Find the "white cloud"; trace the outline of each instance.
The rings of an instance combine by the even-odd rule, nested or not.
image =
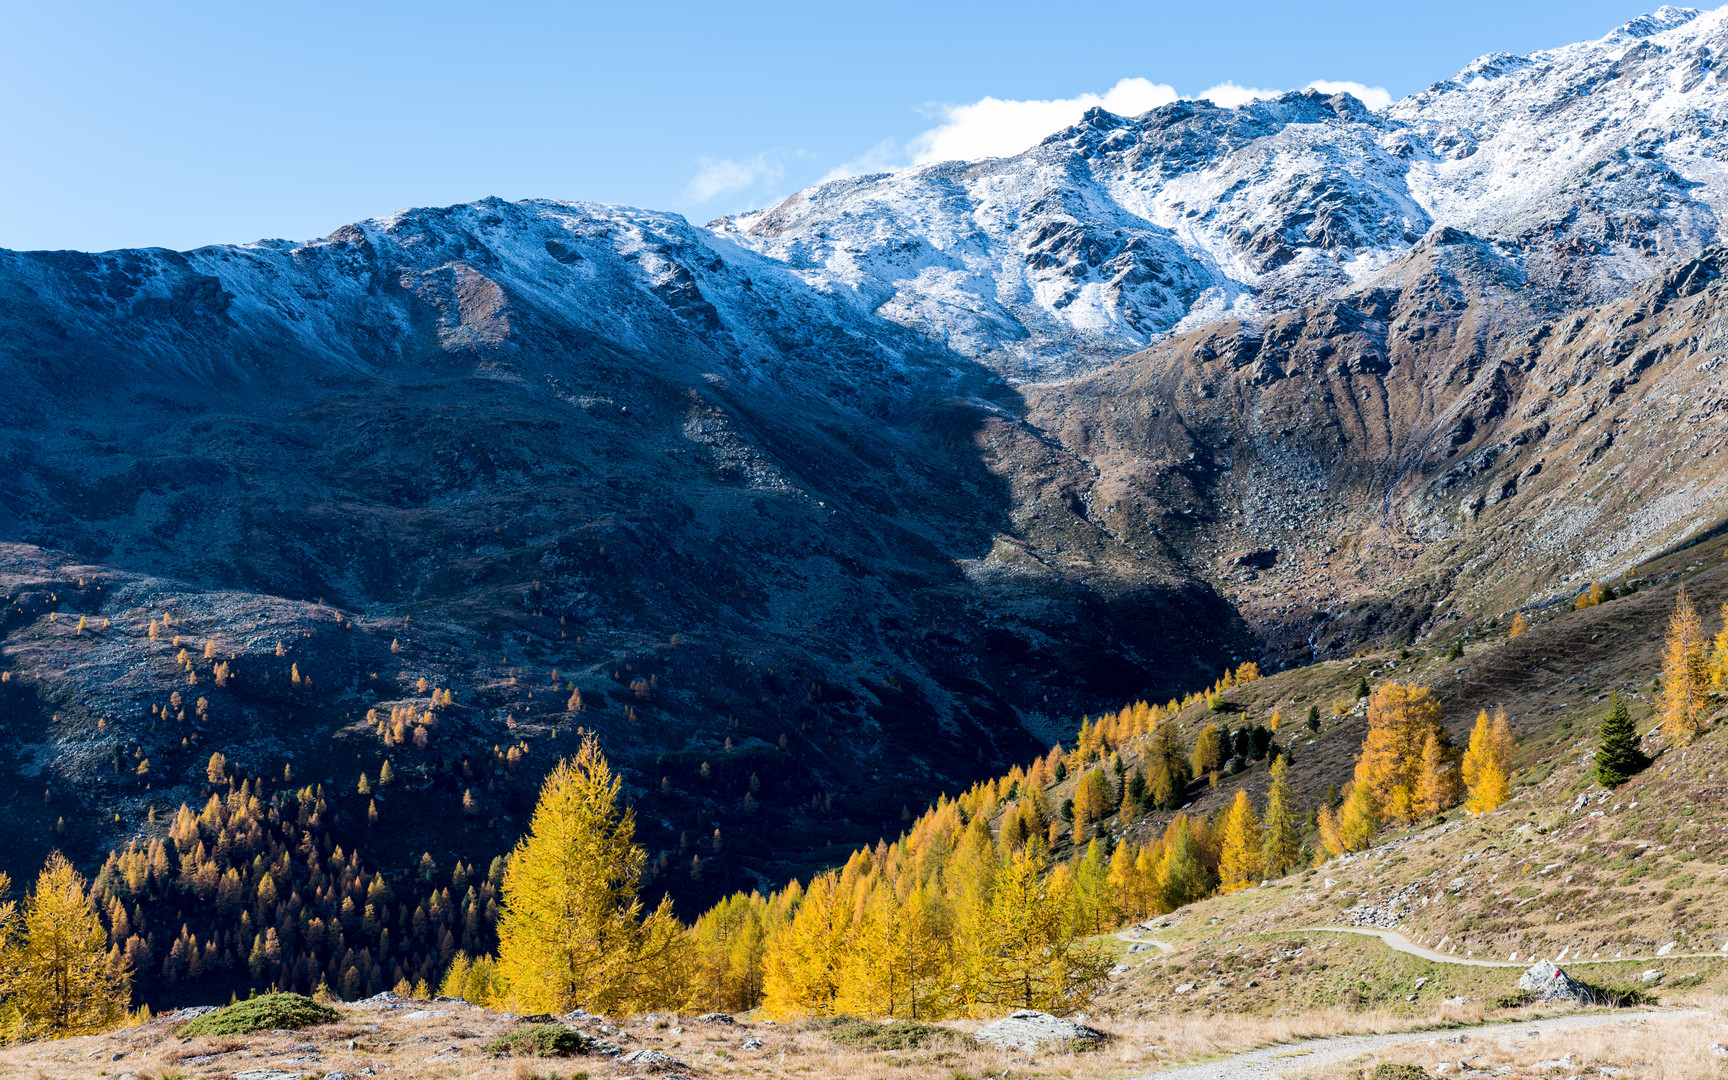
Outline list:
[[[1238,108],[1253,101],[1279,97],[1288,91],[1240,86],[1232,81],[1226,81],[1198,94],[1195,98],[1209,100],[1222,108]],[[1369,87],[1361,83],[1349,81],[1314,80],[1302,88],[1329,95],[1345,91],[1358,98],[1372,111],[1386,108],[1392,100],[1388,91],[1381,87]]]
[[[1053,133],[1077,122],[1086,110],[1097,106],[1119,115],[1134,116],[1177,100],[1181,97],[1171,86],[1139,78],[1124,78],[1104,94],[1086,93],[1071,98],[1048,100],[1016,100],[987,97],[968,104],[942,106],[932,112],[942,121],[903,144],[886,139],[858,158],[830,169],[818,182],[889,171],[929,162],[1011,156],[1028,149]],[[1253,101],[1279,97],[1287,90],[1243,86],[1228,80],[1193,96],[1226,108],[1239,108]],[[1326,94],[1350,92],[1372,110],[1384,109],[1392,100],[1386,89],[1349,81],[1314,80],[1302,88]],[[740,163],[725,161],[708,164],[742,169]],[[748,184],[714,188],[715,192],[738,190]]]
[[[1013,155],[1026,150],[1049,135],[1078,121],[1086,110],[1097,106],[1121,115],[1136,115],[1178,99],[1174,88],[1139,78],[1122,79],[1104,95],[1089,93],[1066,99],[1042,100],[1006,100],[988,97],[969,104],[945,107],[941,110],[942,124],[915,137],[908,146],[914,164],[946,160],[972,160]]]
[[[761,182],[776,182],[784,176],[784,166],[772,155],[760,154],[749,159],[729,159],[699,158],[697,175],[688,183],[684,191],[686,201],[697,204],[706,203],[720,196],[745,190]]]
[[[906,166],[906,148],[892,139],[885,139],[856,159],[834,167],[819,179],[818,183],[855,176],[895,171]]]
[[[1304,89],[1312,89],[1328,95],[1343,92],[1350,93],[1361,101],[1372,111],[1378,111],[1389,106],[1393,102],[1390,94],[1384,87],[1371,87],[1351,81],[1314,80]]]
[[[1232,109],[1239,108],[1253,101],[1281,96],[1285,91],[1281,90],[1240,86],[1233,81],[1225,81],[1195,95],[1196,100],[1208,100],[1219,107]]]

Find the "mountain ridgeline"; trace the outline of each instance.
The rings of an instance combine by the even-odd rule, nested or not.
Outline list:
[[[20,837],[2,861],[23,881],[56,845],[93,868],[116,843],[155,838],[231,778],[258,798],[318,806],[322,876],[488,865],[520,832],[541,776],[588,731],[598,732],[638,814],[653,885],[692,913],[732,889],[775,886],[897,831],[929,800],[1038,757],[1082,715],[1137,699],[1179,698],[1249,660],[1268,670],[1419,639],[1572,594],[1728,522],[1723,247],[1727,13],[1663,9],[1596,40],[1526,57],[1493,56],[1379,113],[1348,96],[1295,93],[1233,109],[1182,101],[1133,118],[1095,111],[1021,155],[827,182],[767,210],[696,227],[676,215],[588,203],[488,200],[361,221],[312,242],[266,241],[190,251],[0,252],[0,372],[7,384],[0,471],[0,806]],[[446,908],[453,928],[485,898],[476,872]],[[404,974],[431,972],[443,940],[430,930]]]

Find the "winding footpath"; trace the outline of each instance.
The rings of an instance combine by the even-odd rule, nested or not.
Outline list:
[[[1663,1018],[1706,1016],[1698,1010],[1678,1011],[1647,1010],[1634,1012],[1596,1013],[1517,1022],[1489,1021],[1467,1027],[1386,1034],[1323,1037],[1267,1047],[1230,1056],[1202,1064],[1174,1068],[1148,1074],[1138,1080],[1235,1080],[1239,1078],[1277,1078],[1292,1071],[1345,1061],[1359,1054],[1419,1043],[1450,1044],[1463,1034],[1489,1034],[1508,1039],[1550,1032],[1588,1029],[1604,1025]],[[1415,944],[1398,932],[1374,928],[1324,926],[1300,928],[1299,932],[1346,933],[1374,937],[1393,950],[1441,963],[1484,967],[1525,968],[1523,963],[1460,957]],[[1605,960],[1573,959],[1574,965],[1642,961],[1665,961],[1686,958],[1722,958],[1716,953],[1670,954],[1665,956],[1623,957]],[[1135,935],[1142,927],[1116,934],[1121,940],[1152,945],[1167,955],[1177,951],[1174,945]],[[1448,1046],[1442,1055],[1471,1056],[1463,1047]]]
[[[1355,934],[1376,937],[1392,949],[1436,962],[1472,966],[1526,968],[1536,960],[1528,962],[1496,961],[1458,957],[1415,944],[1403,935],[1393,931],[1371,928],[1331,926],[1301,927],[1298,932],[1319,932]],[[1663,962],[1688,958],[1724,958],[1724,953],[1670,953],[1665,955],[1630,956],[1590,959],[1575,957],[1569,960],[1556,960],[1556,964],[1575,965],[1639,962]]]
[[[1661,1018],[1689,1018],[1708,1015],[1700,1010],[1679,1011],[1647,1011],[1575,1015],[1533,1021],[1491,1022],[1443,1031],[1428,1030],[1391,1034],[1326,1037],[1268,1047],[1197,1065],[1174,1068],[1148,1074],[1138,1080],[1238,1080],[1243,1077],[1271,1080],[1294,1071],[1348,1060],[1359,1054],[1419,1043],[1434,1043],[1438,1056],[1456,1058],[1473,1057],[1467,1047],[1455,1044],[1459,1034],[1480,1037],[1493,1034],[1505,1039]]]

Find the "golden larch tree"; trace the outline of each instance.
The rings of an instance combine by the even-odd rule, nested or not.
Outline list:
[[[833,1015],[842,987],[842,972],[851,943],[853,928],[853,905],[837,874],[831,871],[814,876],[787,924],[770,939],[764,957],[764,1009],[775,1017],[820,1016]]]
[[[1714,638],[1710,661],[1710,672],[1712,685],[1719,690],[1728,688],[1728,603],[1724,603],[1721,609],[1723,628]]]
[[[98,1033],[124,1022],[131,997],[131,969],[123,954],[108,950],[108,937],[82,878],[59,851],[52,852],[18,918],[14,939],[8,943],[3,987],[13,1038],[23,1040]]]
[[[1449,746],[1444,744],[1439,736],[1430,732],[1424,743],[1422,765],[1414,800],[1414,809],[1423,816],[1432,816],[1457,804],[1461,797],[1462,789],[1456,755]]]
[[[1709,711],[1706,695],[1709,681],[1708,662],[1700,616],[1682,587],[1677,594],[1664,646],[1661,696],[1657,707],[1664,733],[1678,742],[1688,742],[1702,730]]]
[[[1371,799],[1376,813],[1407,821],[1416,806],[1422,786],[1424,755],[1430,735],[1437,740],[1443,758],[1449,759],[1455,754],[1440,720],[1440,703],[1428,687],[1387,682],[1374,689],[1367,710],[1368,728],[1355,771],[1356,786]]]
[[[617,806],[620,786],[592,733],[587,734],[574,759],[560,762],[546,778],[527,834],[510,855],[503,875],[498,975],[516,1012],[564,1013],[578,1007],[614,1014],[635,1009],[682,1003],[681,974],[686,972],[684,931],[671,909],[669,897],[644,919],[637,891],[646,853],[634,843],[634,814]]]
[[[1301,824],[1293,804],[1293,798],[1287,776],[1287,765],[1282,755],[1274,761],[1270,771],[1272,782],[1267,795],[1265,812],[1263,821],[1262,872],[1267,877],[1280,876],[1297,866],[1301,858]]]
[[[1514,614],[1514,617],[1507,637],[1514,639],[1523,636],[1529,631],[1529,622],[1524,612],[1520,611]]]
[[[1509,796],[1510,759],[1515,746],[1504,708],[1499,708],[1492,722],[1485,710],[1479,713],[1462,765],[1463,778],[1469,791],[1469,799],[1465,808],[1474,813],[1486,813],[1503,804]]]
[[[1062,916],[1069,898],[1051,893],[1064,887],[1067,877],[1047,873],[1043,857],[1022,850],[1002,860],[988,902],[975,929],[977,963],[969,973],[974,1002],[992,1012],[1011,1007],[1066,1014],[1090,1000],[1105,979],[1111,964],[1097,946],[1083,939]]]
[[[1359,783],[1353,785],[1350,795],[1346,799],[1337,819],[1337,830],[1341,847],[1347,851],[1363,851],[1369,846],[1380,825],[1380,817],[1374,801],[1364,786]]]
[[[1208,723],[1199,731],[1191,756],[1191,764],[1194,775],[1202,777],[1220,766],[1224,757],[1220,730],[1217,724]]]
[[[1219,855],[1219,875],[1221,892],[1232,893],[1250,885],[1261,878],[1263,840],[1260,824],[1256,817],[1246,791],[1238,790],[1235,799],[1226,813],[1222,828],[1222,838]]]

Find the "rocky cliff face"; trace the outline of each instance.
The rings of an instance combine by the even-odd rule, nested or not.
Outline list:
[[[1663,10],[1596,41],[1523,58],[1493,57],[1379,115],[1350,98],[1295,95],[1230,111],[1188,101],[1130,119],[1097,112],[1016,159],[940,165],[819,186],[764,212],[698,229],[674,216],[593,204],[488,201],[353,224],[320,241],[165,251],[0,253],[0,368],[9,390],[0,442],[2,716],[17,784],[3,785],[34,862],[64,816],[72,844],[95,845],[192,796],[213,750],[248,775],[316,780],[344,792],[387,756],[426,817],[372,843],[490,858],[518,829],[539,768],[590,726],[624,765],[665,885],[694,898],[772,878],[897,829],[901,808],[1025,756],[1106,704],[1191,689],[1244,658],[1279,665],[1426,634],[1568,592],[1724,521],[1723,258],[1716,244],[1718,56],[1728,16]],[[375,718],[411,708],[426,744],[381,735]],[[505,748],[524,741],[529,765],[505,768]]]

